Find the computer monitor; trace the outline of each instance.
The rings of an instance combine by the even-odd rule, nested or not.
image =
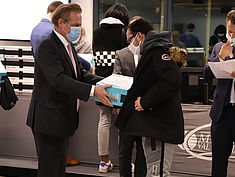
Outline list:
[[[206,61],[205,60],[205,52],[203,47],[199,48],[186,48],[188,53],[187,58],[187,66],[190,67],[202,67],[204,66]]]
[[[181,70],[182,77],[181,96],[182,100],[181,98],[182,103],[196,103],[207,104],[211,104],[211,103],[213,99],[213,93],[216,85],[216,81],[214,78],[213,81],[206,81],[203,77],[203,68],[201,67],[182,67]]]

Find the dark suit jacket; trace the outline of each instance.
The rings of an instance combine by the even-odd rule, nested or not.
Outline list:
[[[71,60],[63,44],[54,32],[52,32],[49,37],[40,44],[36,53],[34,87],[26,124],[31,127],[34,131],[51,136],[66,137],[73,135],[74,132],[78,125],[77,98],[84,101],[88,100],[91,89],[91,84],[94,84],[102,78],[91,75],[82,70],[79,62],[78,62],[76,53],[74,47],[72,47],[73,51],[73,55],[76,62],[78,80],[76,77]]]
[[[223,109],[224,106],[229,103],[231,89],[232,79],[218,79],[217,81],[217,85],[213,95],[214,97],[213,102],[210,113],[210,117],[211,117],[213,121],[217,122],[220,119]],[[208,59],[208,62],[220,62],[218,54],[223,44],[221,41],[220,43],[216,44],[212,52],[212,53]],[[211,80],[215,77],[210,68],[207,63],[204,67],[203,74],[204,72],[204,78],[207,80]],[[230,60],[230,58],[226,56],[226,60]]]
[[[120,50],[116,51],[116,55],[114,67],[113,73],[133,77],[135,69],[134,55],[132,53],[129,49],[130,48],[126,47]]]

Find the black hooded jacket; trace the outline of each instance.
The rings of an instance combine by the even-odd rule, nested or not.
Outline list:
[[[181,102],[180,93],[181,79],[181,75],[177,65],[170,57],[169,53],[169,49],[172,45],[170,41],[171,36],[169,32],[163,32],[159,33],[153,30],[147,34],[141,51],[142,55],[134,75],[134,81],[132,86],[129,90],[127,96],[118,116],[115,125],[120,129],[120,133],[131,135],[150,137],[169,143],[176,144],[182,143],[184,139],[184,124],[182,110],[180,102]],[[138,97],[141,97],[141,105],[144,110],[139,112],[134,109],[135,102]]]

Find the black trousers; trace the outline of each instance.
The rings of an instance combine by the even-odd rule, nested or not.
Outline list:
[[[68,138],[59,137],[49,136],[36,132],[33,131],[34,138],[35,142],[38,159],[38,173],[37,177],[65,177],[66,165],[66,159],[68,148]]]
[[[132,136],[120,134],[119,139],[119,167],[120,177],[130,177],[132,176],[131,167],[131,159],[134,142],[136,142],[136,150],[135,169],[134,176],[137,177],[145,177],[147,172],[146,161],[142,144],[142,137]]]
[[[223,112],[219,121],[218,122],[214,122],[212,121],[211,131],[212,141],[212,177],[226,177],[227,175],[228,160],[232,152],[233,144],[235,140],[235,107],[233,107],[230,103],[228,106],[223,109]]]

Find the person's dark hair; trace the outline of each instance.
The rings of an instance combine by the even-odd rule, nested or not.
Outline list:
[[[153,27],[150,21],[148,21],[148,20],[141,17],[142,18],[139,18],[135,20],[131,23],[129,24],[127,28],[131,31],[130,32],[134,34],[134,33],[138,33],[139,32],[145,35],[150,31],[153,30]]]
[[[74,3],[70,3],[68,4],[64,4],[59,6],[54,13],[54,14],[52,18],[52,23],[57,26],[58,26],[58,20],[61,18],[65,20],[67,23],[70,19],[70,15],[72,11],[79,12],[77,13],[82,13],[82,9],[81,8],[78,4]]]
[[[232,10],[227,14],[226,21],[227,22],[230,20],[232,24],[235,24],[235,10]]]
[[[120,20],[125,26],[127,26],[129,22],[129,19],[128,10],[126,6],[120,3],[117,3],[115,4],[108,9],[105,14],[105,18],[110,17],[116,18]]]
[[[56,9],[57,7],[63,4],[61,1],[55,1],[53,2],[49,5],[47,9],[47,13],[53,13]]]
[[[194,30],[195,29],[195,25],[192,23],[190,23],[187,25],[187,29],[191,29]]]

